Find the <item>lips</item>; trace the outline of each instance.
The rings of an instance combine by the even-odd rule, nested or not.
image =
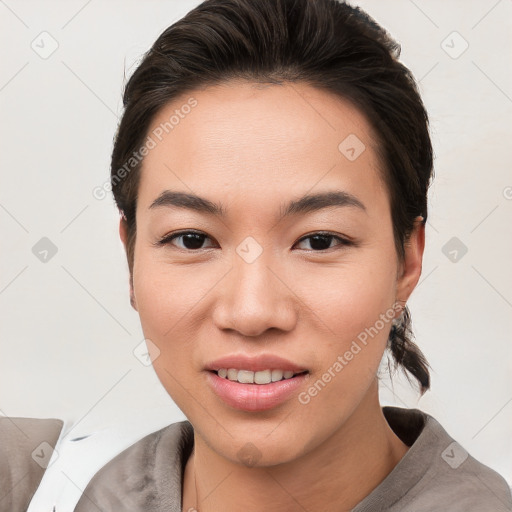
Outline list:
[[[211,389],[224,403],[232,408],[252,412],[256,412],[268,410],[278,406],[291,399],[305,383],[309,377],[308,369],[296,363],[276,355],[266,354],[250,357],[244,354],[234,354],[214,360],[205,366],[207,382]],[[282,380],[268,381],[269,370],[277,370],[277,374],[281,373]],[[244,377],[260,378],[264,373],[267,377],[264,382],[258,383]],[[230,379],[223,374],[230,371],[237,374],[238,381]]]
[[[306,373],[299,374],[289,379],[279,381],[261,385],[255,384],[245,384],[229,380],[218,376],[216,372],[209,370],[206,374],[206,381],[213,393],[223,401],[223,403],[231,408],[249,412],[259,412],[269,410],[278,407],[291,399],[294,395],[298,394],[301,388],[305,386],[309,375]]]
[[[258,372],[270,369],[271,370],[275,369],[285,371],[290,371],[294,373],[302,373],[308,370],[307,368],[292,362],[279,356],[270,354],[264,354],[252,357],[242,354],[233,354],[215,360],[205,365],[205,369],[216,372],[221,369],[228,369],[232,368],[240,370],[245,370],[254,372]]]

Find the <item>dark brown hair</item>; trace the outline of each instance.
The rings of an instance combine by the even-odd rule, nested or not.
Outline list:
[[[332,93],[353,104],[367,117],[378,137],[378,153],[384,168],[384,179],[389,192],[396,249],[401,261],[416,218],[421,215],[425,224],[427,217],[427,191],[433,172],[433,154],[429,132],[428,117],[411,72],[399,62],[400,46],[389,34],[361,9],[336,0],[206,0],[164,31],[145,55],[126,85],[123,98],[124,112],[116,134],[111,163],[111,185],[117,206],[124,214],[128,234],[126,248],[131,280],[132,276],[136,227],[135,217],[141,160],[132,157],[143,145],[155,115],[172,100],[190,91],[234,79],[265,83],[302,82]],[[422,395],[430,386],[428,363],[412,340],[409,311],[406,306],[400,321],[391,328],[388,344],[396,366],[401,366],[417,379]]]

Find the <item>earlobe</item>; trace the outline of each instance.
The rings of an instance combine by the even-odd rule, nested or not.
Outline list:
[[[404,247],[404,260],[401,265],[401,273],[398,278],[397,285],[397,298],[401,301],[405,303],[418,283],[422,269],[422,264],[425,242],[425,226],[422,217],[416,217],[413,231]]]

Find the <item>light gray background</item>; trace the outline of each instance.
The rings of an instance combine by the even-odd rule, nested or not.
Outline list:
[[[184,417],[162,388],[151,367],[144,366],[133,352],[143,339],[137,313],[129,305],[127,264],[118,233],[118,215],[111,198],[95,199],[91,190],[107,181],[111,144],[121,110],[121,93],[125,78],[159,34],[199,1],[89,1],[45,2],[0,0],[0,35],[3,52],[0,71],[1,151],[0,225],[1,229],[0,273],[0,413],[9,416],[54,417],[65,419],[76,435],[111,426],[133,426],[136,438]],[[435,416],[454,438],[478,459],[497,470],[512,483],[512,343],[512,282],[511,259],[512,182],[511,167],[512,75],[511,70],[512,1],[373,0],[353,2],[363,7],[402,44],[402,60],[415,74],[431,118],[436,177],[430,195],[430,209],[423,277],[410,303],[417,340],[432,366],[432,388],[421,400],[400,376],[382,381],[382,403],[419,408]],[[57,253],[43,262],[32,251],[43,236],[57,246]],[[52,44],[54,39],[59,47],[48,57]]]

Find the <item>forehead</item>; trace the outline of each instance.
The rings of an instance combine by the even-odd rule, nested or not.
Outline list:
[[[147,205],[164,189],[172,187],[190,191],[227,190],[256,194],[271,194],[279,190],[294,191],[301,194],[314,187],[316,183],[342,185],[344,189],[382,187],[374,133],[364,114],[350,103],[332,94],[302,83],[260,84],[243,81],[231,81],[223,84],[193,90],[177,98],[160,110],[152,121],[147,135],[153,139],[154,146],[145,157],[142,166],[139,199]]]

